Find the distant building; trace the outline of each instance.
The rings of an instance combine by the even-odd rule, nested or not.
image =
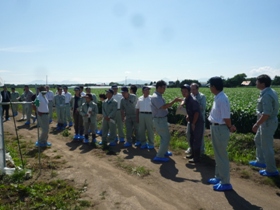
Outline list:
[[[244,86],[249,86],[251,83],[251,81],[244,81],[240,84]]]

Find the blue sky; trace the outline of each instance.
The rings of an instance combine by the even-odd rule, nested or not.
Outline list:
[[[138,0],[32,0],[0,0],[0,77],[7,83],[27,83],[37,80],[45,81],[48,74],[48,82],[76,81],[83,83],[91,82],[98,83],[130,79],[154,81],[164,78],[171,80],[196,79],[204,81],[213,76],[232,77],[237,74],[244,73],[249,77],[265,73],[269,74],[273,79],[275,75],[280,75],[280,0]]]

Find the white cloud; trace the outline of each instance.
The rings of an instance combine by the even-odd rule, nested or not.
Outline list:
[[[0,70],[0,73],[10,72],[12,71],[6,70]]]
[[[262,67],[254,68],[250,70],[248,75],[246,76],[251,77],[256,77],[262,74],[266,74],[270,76],[273,79],[276,75],[279,76],[280,76],[280,69],[275,69],[269,66],[264,66]]]
[[[125,74],[130,74],[132,72],[130,71],[125,71]]]
[[[12,47],[0,48],[0,52],[16,53],[32,53],[42,51],[42,49],[38,47],[30,46],[15,46],[17,47]]]

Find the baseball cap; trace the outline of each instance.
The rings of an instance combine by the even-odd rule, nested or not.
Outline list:
[[[119,87],[116,85],[112,85],[111,88],[114,89]]]
[[[142,88],[142,92],[143,91],[147,89],[149,90],[152,89],[147,86],[143,86]]]
[[[108,93],[109,92],[112,94],[114,94],[114,92],[111,88],[105,91]]]
[[[128,92],[128,88],[125,86],[124,85],[121,89],[121,92]]]
[[[83,97],[92,99],[92,94],[87,94]]]
[[[75,91],[80,91],[80,88],[79,87],[75,87],[74,90]]]
[[[190,92],[190,88],[191,89],[189,85],[187,84],[183,84],[185,85],[181,86],[181,89],[188,89],[189,93]]]

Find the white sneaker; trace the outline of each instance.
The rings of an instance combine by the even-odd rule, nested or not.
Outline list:
[[[184,152],[187,154],[191,154],[191,148],[189,148]]]

